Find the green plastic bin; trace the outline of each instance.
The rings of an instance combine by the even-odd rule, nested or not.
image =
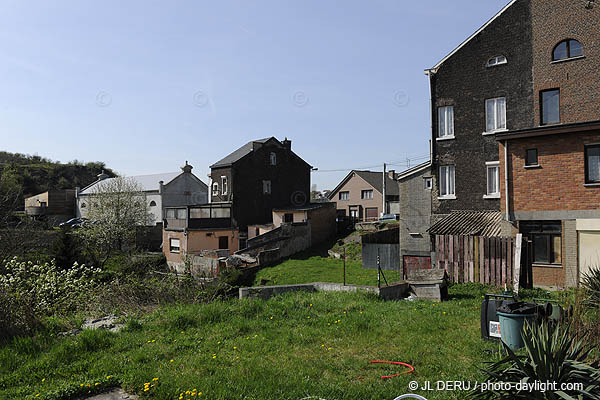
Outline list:
[[[515,351],[525,346],[521,335],[526,320],[532,320],[535,318],[535,314],[513,314],[498,312],[501,336],[501,340],[512,350]]]

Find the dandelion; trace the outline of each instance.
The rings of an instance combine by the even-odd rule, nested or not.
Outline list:
[[[108,375],[107,374],[106,379],[109,379],[113,376],[109,375]]]
[[[217,344],[221,344],[221,341],[218,341]]]
[[[45,382],[46,379],[44,377],[41,381],[41,382]]]
[[[156,377],[151,380],[153,381],[158,381],[159,379],[160,378]]]
[[[83,387],[84,386],[83,382],[81,385],[80,383],[80,387]]]
[[[96,381],[95,386],[98,386],[100,384],[97,382]]]
[[[271,316],[270,318],[272,321],[273,317],[273,316]]]
[[[175,361],[173,360],[172,358],[170,361],[171,363]]]
[[[237,347],[235,346],[234,345],[233,350],[237,350]]]
[[[443,312],[443,315],[446,315],[446,312]]]
[[[39,397],[40,395],[40,393],[38,393],[37,392],[36,397]]]

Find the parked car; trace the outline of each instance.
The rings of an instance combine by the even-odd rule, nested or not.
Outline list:
[[[69,220],[60,224],[59,223],[59,227],[64,228],[70,227],[71,228],[79,228],[83,226],[90,221],[86,218],[73,218]]]
[[[380,218],[377,220],[382,222],[385,221],[395,221],[397,220],[397,216],[394,214],[382,214]]]

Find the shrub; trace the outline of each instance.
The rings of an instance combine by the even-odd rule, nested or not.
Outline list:
[[[600,308],[600,267],[592,267],[588,273],[584,274],[582,281],[583,286],[586,291],[586,304],[592,306],[596,308]]]
[[[41,318],[56,313],[64,313],[77,310],[88,296],[97,284],[95,278],[99,270],[82,265],[74,264],[72,268],[65,270],[58,268],[54,262],[37,264],[30,262],[24,262],[14,258],[0,265],[0,338],[4,338],[22,334],[27,334],[42,327]]]
[[[597,364],[591,365],[587,363],[591,348],[585,345],[583,340],[572,340],[570,329],[570,325],[559,325],[553,326],[545,323],[531,325],[527,324],[523,333],[526,354],[516,354],[504,345],[508,353],[507,357],[491,365],[488,369],[484,370],[489,382],[499,383],[504,382],[516,383],[521,382],[535,383],[556,382],[557,388],[553,391],[539,392],[524,390],[518,390],[514,386],[510,389],[504,388],[500,390],[478,391],[471,393],[470,398],[475,399],[564,399],[600,399],[600,372]],[[579,383],[584,385],[584,390],[561,391],[561,383]]]

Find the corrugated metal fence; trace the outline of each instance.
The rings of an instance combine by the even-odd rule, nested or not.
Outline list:
[[[435,243],[437,268],[446,270],[451,281],[455,283],[476,282],[499,286],[512,285],[514,272],[514,259],[516,243],[516,239],[511,237],[456,236],[452,235],[435,235]]]

